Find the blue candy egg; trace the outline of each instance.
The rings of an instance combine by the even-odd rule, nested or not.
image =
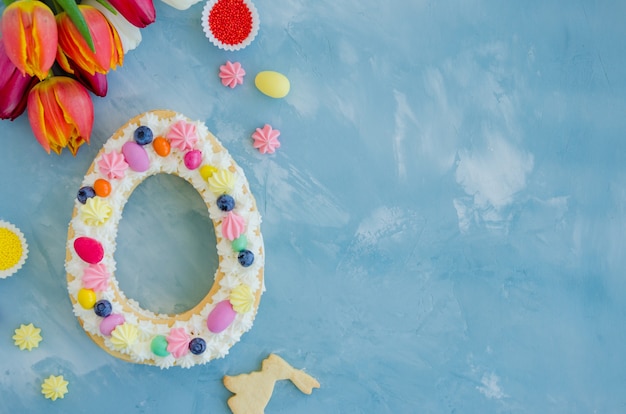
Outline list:
[[[96,315],[101,317],[105,317],[109,316],[112,312],[112,307],[111,303],[107,300],[103,299],[96,302],[94,306],[94,311]]]
[[[206,351],[206,343],[204,339],[198,337],[193,339],[192,339],[189,344],[189,349],[191,353],[195,355],[199,355]]]
[[[153,133],[151,129],[149,127],[145,126],[139,126],[134,132],[134,139],[137,144],[142,145],[146,145],[152,142],[153,140]]]
[[[86,187],[82,187],[78,190],[77,197],[78,201],[83,204],[85,204],[87,200],[87,199],[95,197],[96,195],[94,188],[90,186],[84,186]]]
[[[221,194],[217,199],[217,205],[220,210],[225,211],[230,211],[234,208],[235,204],[235,201],[232,196],[231,196],[227,194]]]
[[[254,253],[249,250],[242,250],[238,255],[238,260],[240,264],[244,267],[248,267],[249,266],[253,263],[254,259]]]

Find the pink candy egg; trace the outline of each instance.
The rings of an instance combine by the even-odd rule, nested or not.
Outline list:
[[[184,161],[185,165],[188,169],[193,170],[199,167],[202,161],[202,152],[199,150],[192,150],[187,152],[184,156]]]
[[[104,250],[100,242],[92,238],[83,236],[75,239],[74,244],[74,249],[79,257],[84,261],[91,264],[96,264],[100,262],[103,258],[104,254]]]
[[[110,336],[113,330],[119,325],[123,324],[125,321],[125,317],[120,314],[111,314],[103,319],[100,324],[99,328],[101,333],[106,336]]]
[[[148,155],[145,149],[140,145],[132,141],[130,141],[125,143],[122,147],[122,153],[124,157],[130,168],[134,171],[139,172],[143,172],[148,169],[150,164]]]
[[[218,303],[215,307],[210,313],[207,318],[207,327],[211,332],[215,333],[219,333],[226,329],[233,321],[235,319],[236,313],[231,304],[229,300],[225,300]]]

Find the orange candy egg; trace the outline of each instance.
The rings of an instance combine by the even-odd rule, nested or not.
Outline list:
[[[93,188],[97,196],[102,197],[106,197],[110,194],[111,190],[111,185],[108,180],[102,179],[96,179],[93,185]]]
[[[159,156],[164,157],[170,154],[171,147],[170,143],[166,138],[162,137],[158,137],[153,140],[153,147],[155,151]]]

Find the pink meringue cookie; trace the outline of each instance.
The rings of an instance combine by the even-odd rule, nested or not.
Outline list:
[[[198,141],[198,137],[195,124],[194,124],[181,120],[172,125],[166,137],[170,141],[171,145],[183,151],[191,150]]]
[[[246,73],[239,62],[233,62],[227,61],[225,64],[220,66],[220,71],[219,76],[223,85],[231,88],[235,88],[239,84],[243,84],[243,79]]]
[[[226,239],[232,241],[238,238],[243,232],[245,228],[245,223],[244,219],[240,216],[231,211],[229,211],[222,221],[222,233]]]
[[[114,151],[106,153],[101,156],[97,163],[101,174],[106,176],[111,179],[116,179],[123,178],[126,170],[129,166],[122,154]]]
[[[98,263],[96,264],[90,264],[84,271],[82,281],[85,288],[91,289],[97,292],[105,291],[108,287],[108,284],[110,275],[106,267],[103,263]]]
[[[186,332],[184,328],[175,328],[170,330],[170,332],[166,339],[168,344],[167,347],[167,351],[171,353],[174,358],[179,358],[185,355],[189,352],[189,348],[190,336]]]
[[[256,131],[252,135],[254,148],[257,148],[262,154],[268,153],[270,154],[275,152],[276,149],[280,147],[280,143],[277,137],[280,135],[280,131],[272,128],[269,124],[265,124],[263,128],[256,128]]]

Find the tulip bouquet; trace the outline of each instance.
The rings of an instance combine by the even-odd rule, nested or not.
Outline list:
[[[26,111],[34,136],[47,152],[53,151],[58,154],[66,147],[74,156],[82,144],[89,142],[94,118],[94,108],[90,93],[102,97],[107,94],[108,86],[106,74],[122,65],[125,53],[137,47],[141,40],[140,30],[156,20],[155,8],[152,0],[7,0],[3,0],[5,5],[1,20],[0,59],[0,118],[14,120]],[[162,0],[172,6],[183,10],[200,0]]]

